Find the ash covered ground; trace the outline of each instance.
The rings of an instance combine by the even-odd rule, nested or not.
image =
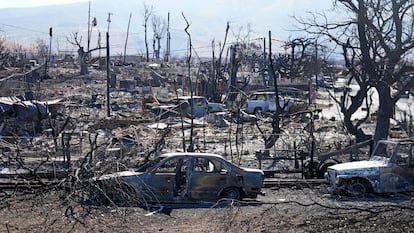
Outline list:
[[[190,133],[190,120],[174,116],[159,120],[153,113],[143,109],[143,100],[152,94],[160,98],[172,98],[184,90],[170,82],[180,70],[169,68],[154,71],[146,67],[114,67],[118,82],[124,81],[125,88],[118,86],[111,91],[111,116],[107,118],[106,99],[106,72],[93,68],[88,76],[79,76],[77,67],[69,65],[49,69],[49,78],[31,85],[32,92],[42,101],[58,100],[53,117],[36,122],[24,120],[6,119],[3,131],[2,149],[3,169],[24,169],[32,171],[34,163],[37,171],[55,169],[69,169],[71,176],[69,187],[53,186],[44,188],[23,190],[19,189],[3,192],[0,216],[4,220],[0,232],[226,232],[412,232],[414,228],[412,221],[414,211],[410,194],[404,194],[355,198],[344,197],[328,194],[326,185],[285,188],[265,188],[266,196],[244,202],[230,202],[165,205],[157,204],[124,207],[95,205],[87,201],[88,186],[83,186],[77,171],[89,169],[90,173],[84,177],[137,167],[147,157],[153,157],[165,152],[182,151],[183,137],[188,140]],[[256,152],[264,148],[264,135],[271,134],[271,117],[265,115],[258,120],[248,120],[237,123],[232,120],[232,112],[226,112],[223,118],[209,120],[205,117],[194,121],[193,136],[196,150],[221,154],[229,160],[246,167],[258,167]],[[339,116],[331,113],[335,108],[325,90],[319,90],[316,101],[316,108],[330,109],[326,115],[324,110],[315,118],[312,130],[315,137],[315,151],[317,155],[340,149],[354,141],[344,130]],[[282,134],[270,152],[272,156],[284,157],[283,151],[295,150],[308,152],[310,148],[310,114],[297,114],[282,119]],[[263,162],[262,169],[289,170],[295,165],[289,159]],[[10,80],[5,87],[11,95],[19,93],[19,86]],[[148,80],[158,81],[159,77],[169,81],[147,88]],[[374,119],[370,119],[365,129],[368,133],[373,130]],[[279,178],[301,178],[300,174],[293,175],[281,174]],[[130,80],[134,80],[134,88],[128,88]],[[367,156],[367,150],[361,150],[361,157]]]

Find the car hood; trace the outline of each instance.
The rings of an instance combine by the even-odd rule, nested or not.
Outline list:
[[[125,177],[135,176],[139,176],[143,174],[142,172],[128,171],[121,171],[123,172],[119,172],[108,174],[103,175],[98,178],[98,180],[103,180],[116,178]]]
[[[241,167],[241,169],[247,172],[252,172],[261,173],[263,175],[264,174],[262,170],[258,169],[251,168],[247,168]]]
[[[366,169],[372,169],[377,168],[384,167],[387,165],[382,161],[358,161],[354,162],[350,162],[333,165],[328,168],[331,169],[339,171],[355,170]]]

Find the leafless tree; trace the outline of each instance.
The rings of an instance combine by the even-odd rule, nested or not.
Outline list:
[[[285,43],[285,48],[290,49],[290,56],[288,60],[286,60],[286,65],[282,71],[282,75],[291,79],[306,74],[315,74],[315,70],[310,72],[309,65],[315,68],[313,60],[317,59],[315,58],[314,54],[310,54],[310,47],[314,45],[314,41],[312,39],[304,38],[295,38]]]
[[[67,38],[67,41],[72,44],[78,47],[78,50],[77,50],[79,58],[80,68],[80,74],[83,75],[88,74],[88,63],[89,59],[88,58],[90,53],[97,50],[104,49],[107,47],[100,47],[100,45],[98,45],[98,47],[85,51],[84,47],[81,45],[82,41],[82,37],[78,37],[78,33],[76,32],[72,34],[72,38]]]
[[[191,98],[193,97],[193,86],[191,78],[191,65],[192,51],[193,47],[191,34],[190,34],[188,30],[190,26],[189,22],[188,21],[183,12],[182,11],[182,16],[186,23],[186,26],[184,30],[188,36],[189,46],[188,51],[189,49],[189,54],[187,60],[187,70],[188,80]],[[191,118],[190,138],[190,144],[187,150],[189,152],[193,152],[195,151],[194,138],[194,120],[195,119]],[[194,115],[194,108],[192,104],[191,107],[191,114]]]
[[[218,59],[217,60],[215,59],[214,50],[214,48],[215,44],[213,40],[213,74],[211,84],[211,98],[215,101],[220,101],[221,99],[221,94],[219,90],[218,91],[219,81],[223,79],[224,72],[224,68],[222,63],[223,59],[223,53],[225,49],[227,41],[229,29],[230,29],[230,25],[228,21],[226,25],[225,35],[223,43],[219,43],[220,50]]]
[[[236,42],[238,43],[242,43],[246,44],[249,40],[251,35],[252,35],[253,31],[250,24],[247,24],[246,27],[242,26],[239,27],[237,33],[236,31],[232,31],[233,36],[236,38]]]
[[[36,42],[36,48],[37,56],[42,58],[46,58],[48,55],[48,50],[49,50],[47,45],[45,41],[41,39],[37,39]]]
[[[148,22],[152,14],[153,10],[153,6],[149,6],[145,4],[144,5],[144,11],[143,16],[144,20],[143,21],[145,42],[146,50],[146,61],[149,62],[149,56],[148,39]]]
[[[404,92],[414,85],[414,79],[405,75],[414,69],[409,61],[414,45],[414,29],[413,25],[414,9],[414,0],[390,0],[386,1],[376,0],[335,0],[334,5],[338,11],[337,15],[344,14],[351,16],[341,22],[330,21],[326,15],[313,14],[311,19],[298,19],[306,31],[327,38],[343,48],[343,54],[348,70],[349,83],[353,82],[359,85],[358,93],[352,95],[346,90],[341,101],[341,110],[344,115],[345,125],[349,132],[363,138],[365,134],[360,127],[363,121],[353,122],[351,117],[361,106],[368,97],[367,92],[374,87],[378,93],[379,98],[378,104],[376,128],[374,136],[374,141],[387,138],[396,103]]]
[[[6,43],[6,39],[2,37],[0,39],[0,68],[2,68],[2,69],[8,64],[8,60],[10,56],[10,52],[5,43]]]
[[[161,58],[159,57],[161,46],[160,41],[164,36],[166,31],[166,27],[167,25],[165,19],[162,18],[162,17],[154,15],[152,15],[152,19],[153,37],[153,47],[155,58],[155,59],[159,60]],[[157,48],[156,49],[155,44],[157,44]]]

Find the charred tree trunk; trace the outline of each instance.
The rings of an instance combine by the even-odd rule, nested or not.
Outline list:
[[[282,109],[280,105],[278,87],[276,73],[273,62],[272,53],[272,46],[271,31],[269,31],[269,59],[270,71],[272,78],[273,76],[273,81],[275,94],[276,110],[273,115],[272,120],[272,135],[269,136],[265,141],[265,149],[269,149],[275,144],[278,139],[281,132],[280,125],[280,115],[282,111]]]
[[[356,142],[361,142],[367,140],[373,136],[371,135],[367,135],[359,126],[368,118],[370,113],[369,109],[370,107],[368,103],[368,98],[367,94],[368,90],[367,85],[361,85],[359,90],[354,96],[350,97],[351,102],[348,107],[348,103],[345,99],[349,95],[349,91],[347,90],[344,91],[341,101],[338,103],[341,109],[343,116],[344,126],[348,132],[356,137]],[[351,118],[363,103],[365,99],[367,102],[367,114],[364,119],[361,119],[355,122]]]
[[[161,37],[157,37],[157,50],[156,57],[158,61],[160,58],[160,54],[161,44],[160,43]]]
[[[148,28],[148,21],[150,17],[152,14],[153,8],[152,6],[150,7],[145,4],[144,5],[144,20],[143,24],[144,30],[144,39],[146,51],[146,62],[149,62],[149,53],[148,36],[148,32],[147,34]]]
[[[145,39],[146,54],[146,62],[149,62],[149,50],[148,46],[147,33],[147,27],[145,24],[144,35],[145,33],[145,37],[144,41]]]
[[[379,105],[377,115],[377,121],[376,128],[374,136],[374,140],[375,144],[378,140],[385,139],[387,139],[389,131],[390,125],[390,120],[392,117],[394,112],[395,104],[394,100],[391,96],[391,92],[390,88],[388,84],[383,82],[379,82],[376,87],[379,97]]]
[[[87,59],[88,53],[84,51],[84,49],[83,47],[79,47],[78,51],[80,67],[81,68],[80,73],[80,75],[84,75],[88,74],[88,68]]]
[[[230,49],[230,65],[231,63],[230,72],[230,77],[228,91],[228,101],[233,102],[235,101],[236,95],[236,94],[237,74],[239,66],[239,64],[236,57],[236,48],[235,46],[231,46]]]
[[[221,102],[221,92],[219,89],[219,84],[221,79],[223,79],[222,70],[222,63],[223,53],[225,48],[229,30],[229,22],[227,22],[226,30],[223,44],[221,45],[220,46],[220,51],[217,60],[213,59],[213,72],[214,72],[212,84],[211,86],[212,90],[212,99],[216,102]],[[214,50],[215,46],[214,45],[214,40],[213,43],[213,58],[214,56]]]

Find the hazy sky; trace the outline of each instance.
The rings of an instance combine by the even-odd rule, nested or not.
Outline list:
[[[186,47],[185,39],[186,35],[184,31],[186,24],[181,14],[184,13],[186,17],[190,22],[190,26],[189,30],[193,37],[193,44],[201,49],[211,50],[211,40],[222,41],[224,37],[227,22],[230,22],[230,30],[228,41],[234,41],[237,34],[243,36],[250,26],[251,33],[248,38],[268,37],[268,30],[272,31],[272,38],[285,41],[300,32],[292,31],[295,27],[295,22],[292,18],[293,15],[298,16],[304,16],[309,12],[320,12],[323,10],[330,14],[333,0],[217,0],[114,0],[110,9],[105,8],[103,15],[99,15],[98,20],[101,30],[105,30],[107,10],[109,10],[113,13],[111,26],[115,31],[117,26],[120,31],[125,31],[125,26],[128,20],[129,11],[133,14],[132,25],[142,25],[142,19],[143,3],[154,7],[154,14],[159,15],[165,18],[169,11],[171,14],[171,29],[172,37],[176,40],[182,41],[182,45],[176,45],[177,49],[181,49]],[[0,8],[28,7],[52,5],[82,2],[88,2],[88,0],[14,0],[9,1],[3,0],[0,3]],[[142,40],[142,28],[135,26],[131,28],[132,37],[136,35],[137,39],[132,38],[131,41],[136,40]],[[102,5],[92,0],[92,16],[96,16],[97,8]],[[50,26],[56,27],[60,20],[52,20]],[[80,27],[85,26],[83,17],[79,22]],[[34,30],[45,30],[35,28],[30,25],[23,25]],[[84,28],[75,28],[72,30],[84,31]],[[119,37],[124,37],[123,33],[118,33]],[[122,7],[122,13],[116,11]],[[84,9],[85,15],[88,9]],[[65,31],[66,35],[70,33]]]
[[[88,2],[88,0],[52,0],[54,1],[46,0],[4,0],[0,2],[0,8],[5,8],[24,7],[43,6],[50,5],[65,4],[69,3],[82,2]]]

